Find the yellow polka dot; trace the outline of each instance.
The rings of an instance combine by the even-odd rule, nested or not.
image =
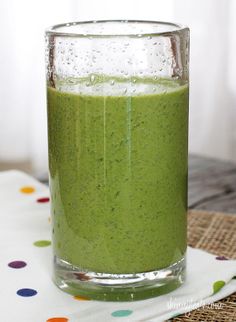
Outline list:
[[[68,322],[69,321],[68,318],[60,317],[56,317],[48,319],[47,320],[46,322]]]
[[[86,297],[82,296],[74,296],[74,299],[82,301],[89,301],[90,299]]]
[[[25,186],[21,188],[20,191],[21,193],[30,194],[34,192],[35,192],[35,188],[31,186]]]

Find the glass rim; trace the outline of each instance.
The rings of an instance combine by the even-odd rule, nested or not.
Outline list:
[[[121,37],[136,38],[160,36],[169,36],[173,34],[181,33],[190,30],[187,26],[182,24],[171,22],[162,21],[144,20],[90,20],[86,21],[80,21],[57,24],[49,27],[44,31],[47,36],[53,35],[52,36],[64,37],[81,38],[108,38]],[[157,25],[166,26],[174,29],[170,30],[148,32],[142,31],[144,32],[132,33],[116,33],[118,34],[108,33],[101,34],[95,32],[93,33],[89,33],[64,31],[64,27],[70,29],[70,27],[79,26],[79,25],[84,26],[90,24],[107,24],[105,23],[131,24],[129,23],[140,24],[144,24],[149,25],[153,24]],[[63,31],[59,30],[63,27]]]

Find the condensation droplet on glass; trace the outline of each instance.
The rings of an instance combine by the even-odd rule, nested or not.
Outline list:
[[[154,42],[153,44],[154,46],[157,45],[157,42]]]
[[[95,75],[91,75],[90,77],[90,81],[93,83],[95,80]]]
[[[153,38],[150,36],[147,37],[149,40]]]
[[[136,83],[137,80],[135,78],[131,80],[133,81],[131,82]]]
[[[157,76],[154,76],[154,79],[157,80]]]
[[[89,82],[85,82],[87,83],[85,84],[87,87],[91,85],[90,84]]]
[[[125,95],[127,92],[127,88],[125,88],[123,92]]]
[[[156,90],[155,86],[154,88],[153,86],[152,91],[155,92]]]
[[[138,34],[137,37],[140,37],[138,38],[142,37],[142,34]]]
[[[116,81],[112,80],[110,81],[110,85],[112,85],[113,86],[115,82]]]

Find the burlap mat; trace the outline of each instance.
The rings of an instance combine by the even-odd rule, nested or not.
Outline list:
[[[201,211],[190,211],[188,219],[188,244],[193,247],[203,249],[217,255],[224,256],[228,258],[236,259],[236,215]],[[214,307],[208,306],[193,311],[184,315],[179,316],[171,320],[175,322],[194,322],[198,321],[205,322],[236,322],[236,292],[234,294],[220,301],[218,301]]]

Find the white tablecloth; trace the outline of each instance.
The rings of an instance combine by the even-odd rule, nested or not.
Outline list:
[[[236,274],[236,261],[226,260],[196,249],[188,248],[187,259],[187,281],[183,286],[169,294],[146,300],[134,302],[101,302],[76,298],[64,293],[55,286],[51,279],[51,230],[48,188],[31,177],[19,171],[0,172],[0,269],[1,278],[0,295],[0,322],[75,322],[84,321],[88,322],[133,321],[144,321],[153,322],[163,321],[174,316],[211,303],[227,296],[236,291],[236,280],[232,279]],[[220,304],[215,304],[214,309],[220,309]]]

